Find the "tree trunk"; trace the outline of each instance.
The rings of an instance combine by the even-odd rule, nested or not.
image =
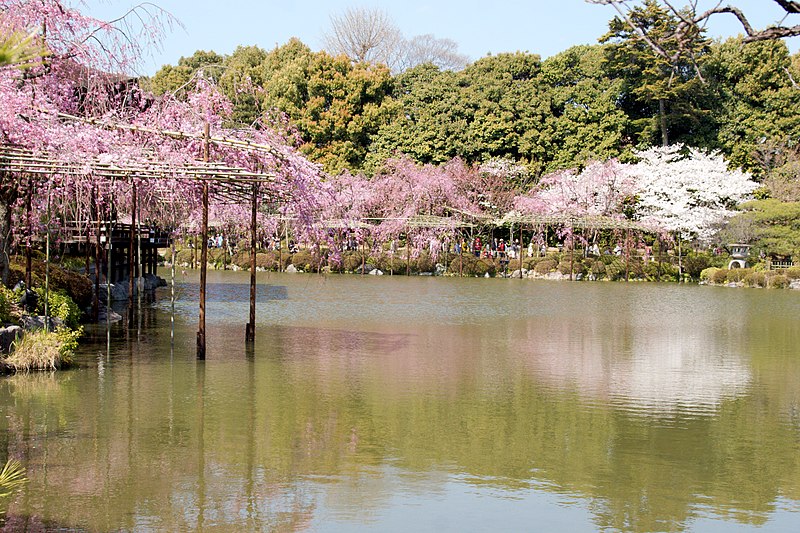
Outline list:
[[[662,141],[662,146],[667,147],[669,143],[667,126],[666,109],[666,101],[662,98],[658,100],[659,106],[659,117],[661,133]]]
[[[7,284],[10,271],[9,261],[10,263],[9,251],[11,247],[12,209],[13,199],[10,199],[4,195],[0,195],[0,275],[3,284]]]

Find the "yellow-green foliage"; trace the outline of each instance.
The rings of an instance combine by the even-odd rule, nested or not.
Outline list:
[[[27,332],[24,336],[13,343],[12,352],[5,360],[6,365],[18,372],[22,371],[27,372],[33,370],[53,370],[69,366],[73,363],[74,354],[78,344],[77,340],[82,335],[82,328],[75,330],[60,328],[53,332],[48,332],[41,330]]]
[[[789,281],[788,277],[783,274],[775,274],[767,277],[767,288],[785,288],[789,285]]]
[[[762,272],[755,272],[755,271],[746,275],[743,281],[747,286],[752,287],[764,287],[766,282],[766,275]]]
[[[49,315],[61,319],[67,327],[74,329],[77,328],[82,314],[81,310],[78,306],[67,293],[61,290],[50,290],[48,300],[49,306]],[[41,288],[36,288],[35,290],[39,297],[37,312],[44,314],[45,291]]]
[[[791,280],[800,279],[800,267],[790,267],[786,272],[786,276]]]
[[[727,280],[729,270],[724,268],[715,270],[711,274],[709,280],[711,283],[718,284],[724,284]]]
[[[15,459],[9,459],[0,472],[0,498],[2,498],[10,495],[21,487],[27,480],[24,467]]]
[[[753,271],[748,268],[734,268],[727,271],[726,280],[729,282],[737,283],[743,281],[747,275]]]
[[[700,281],[711,281],[713,278],[715,273],[721,269],[714,267],[709,267],[702,270],[700,274]]]
[[[0,284],[0,325],[10,322],[12,318],[11,313],[13,307],[13,303],[17,300],[17,298],[13,291]]]

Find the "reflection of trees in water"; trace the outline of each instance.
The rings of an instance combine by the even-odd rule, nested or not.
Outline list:
[[[741,358],[724,356],[702,359],[697,338],[678,339],[650,330],[632,330],[594,342],[590,336],[615,322],[612,317],[580,326],[556,320],[497,321],[486,327],[424,325],[415,329],[357,332],[308,327],[261,328],[251,360],[240,350],[242,327],[220,328],[213,342],[238,349],[212,351],[206,364],[196,364],[181,346],[170,363],[154,339],[110,358],[102,374],[92,367],[48,377],[18,376],[0,382],[0,434],[6,453],[26,460],[31,482],[11,513],[32,514],[65,526],[102,530],[142,527],[172,530],[223,527],[237,530],[309,528],[321,506],[353,521],[387,506],[401,476],[416,475],[424,482],[403,484],[403,489],[436,494],[458,473],[494,489],[567,491],[585,497],[599,527],[626,530],[677,529],[691,524],[700,507],[745,523],[762,524],[781,497],[798,499],[798,429],[786,416],[797,403],[796,363],[755,356],[748,350],[760,340],[725,331],[702,342],[722,349],[744,345],[758,372],[751,376]],[[649,392],[637,373],[680,371],[694,364],[722,384],[685,381]],[[641,409],[638,400],[660,407],[654,413]],[[769,386],[761,386],[762,375],[769,375]]]

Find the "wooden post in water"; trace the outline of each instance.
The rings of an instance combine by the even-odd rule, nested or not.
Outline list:
[[[257,212],[257,195],[258,189],[257,184],[253,184],[251,207],[250,250],[250,307],[249,322],[246,327],[246,341],[251,343],[255,341],[256,297],[256,236],[257,222],[256,218]]]
[[[32,207],[33,179],[29,177],[28,182],[28,189],[26,201],[27,230],[26,247],[26,268],[25,281],[27,289],[31,289],[32,281],[32,235],[33,231],[31,215]]]
[[[206,330],[205,315],[206,293],[208,241],[208,223],[209,191],[208,182],[204,180],[202,191],[202,224],[200,270],[199,320],[198,321],[197,344],[197,359],[204,360],[206,356]],[[204,162],[208,162],[210,155],[210,127],[207,122],[204,127]]]
[[[135,263],[135,239],[137,200],[137,191],[136,182],[132,183],[132,197],[131,224],[129,234],[129,248],[128,252],[129,274],[129,291],[128,298],[129,318],[132,324],[133,313],[132,315],[134,288],[134,280],[136,276]]]
[[[520,279],[523,279],[523,258],[524,254],[523,243],[523,236],[522,223],[521,221],[519,231],[519,243],[518,252]]]
[[[100,278],[102,249],[101,240],[101,223],[100,210],[93,206],[93,208],[97,221],[95,240],[95,286],[92,309],[94,322],[97,322],[99,314],[99,302]],[[92,203],[95,207],[96,192],[96,186],[92,190],[93,199]],[[89,244],[87,240],[87,251]]]
[[[410,235],[407,229],[406,238],[406,246],[407,252],[406,256],[407,262],[406,275],[410,277],[410,254],[411,242]]]
[[[137,301],[138,305],[137,312],[137,316],[139,320],[139,326],[141,326],[142,300],[142,295],[144,286],[143,279],[144,270],[143,266],[142,257],[141,221],[141,212],[139,211],[136,218],[137,249],[136,258],[136,271]]]
[[[629,281],[630,265],[630,229],[627,229],[625,238],[626,270],[625,276],[626,282]]]
[[[50,236],[51,220],[51,191],[49,186],[48,188],[47,205],[47,218],[46,241],[45,275],[44,314],[45,312],[45,331],[50,332],[50,320],[49,297],[49,278],[50,256],[50,244],[51,240]]]

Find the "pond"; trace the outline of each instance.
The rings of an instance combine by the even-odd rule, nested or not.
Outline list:
[[[19,375],[0,379],[0,460],[15,456],[25,464],[30,482],[7,506],[5,530],[170,531],[483,531],[487,530],[652,531],[796,531],[800,513],[800,294],[790,291],[631,283],[579,283],[497,279],[259,274],[256,343],[248,350],[244,342],[249,296],[249,273],[209,272],[207,361],[195,360],[198,285],[195,272],[178,276],[173,345],[169,289],[161,289],[129,328],[126,323],[88,328],[77,369],[51,374]]]

